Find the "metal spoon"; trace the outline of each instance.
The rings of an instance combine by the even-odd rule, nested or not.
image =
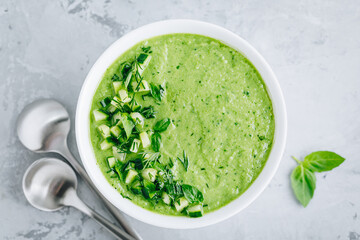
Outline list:
[[[65,108],[57,101],[49,99],[42,99],[34,102],[25,107],[18,118],[17,125],[17,130],[18,136],[23,145],[32,151],[40,153],[49,152],[54,152],[63,156],[71,165],[75,170],[87,183],[94,192],[102,199],[110,213],[114,216],[124,229],[128,233],[137,239],[141,240],[141,238],[138,234],[127,221],[123,214],[107,200],[102,195],[95,186],[83,168],[70,152],[67,143],[67,138],[70,128],[70,120],[69,115]]]
[[[58,210],[64,206],[71,206],[81,211],[94,219],[100,224],[106,228],[117,237],[121,239],[132,240],[136,239],[91,209],[79,199],[76,192],[77,180],[75,173],[69,165],[62,161],[54,158],[44,158],[36,161],[28,168],[24,175],[22,184],[24,193],[31,205],[41,210],[48,211],[53,211]]]

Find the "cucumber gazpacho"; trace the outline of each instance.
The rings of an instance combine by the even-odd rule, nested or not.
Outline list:
[[[170,34],[149,39],[137,44],[120,56],[106,71],[93,97],[90,119],[90,128],[91,140],[98,165],[109,182],[125,198],[129,199],[141,207],[166,215],[187,215],[191,217],[197,217],[220,208],[238,197],[247,190],[263,169],[270,152],[274,136],[274,118],[272,104],[260,75],[252,64],[239,52],[215,39],[195,34]]]

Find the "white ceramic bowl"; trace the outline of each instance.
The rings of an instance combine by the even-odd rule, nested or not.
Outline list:
[[[277,80],[272,70],[262,56],[247,42],[235,34],[221,27],[208,23],[191,20],[167,20],[146,25],[130,32],[111,45],[99,58],[91,69],[83,85],[79,98],[76,113],[76,135],[77,143],[82,161],[89,176],[101,193],[113,204],[122,211],[132,217],[149,224],[161,227],[180,229],[198,228],[219,222],[228,218],[239,212],[253,202],[267,186],[270,182],[278,167],[284,150],[286,138],[287,124],[285,104],[281,90]],[[270,155],[263,170],[248,190],[238,198],[220,209],[207,214],[200,218],[177,217],[158,214],[142,208],[128,200],[123,198],[107,181],[97,164],[90,140],[89,123],[89,113],[93,96],[107,68],[121,55],[127,50],[139,42],[157,36],[172,33],[190,33],[204,35],[216,39],[237,50],[247,57],[253,64],[259,72],[264,81],[273,104],[275,119],[275,134],[274,141]]]

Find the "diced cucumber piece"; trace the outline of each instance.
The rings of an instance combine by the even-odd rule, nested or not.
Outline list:
[[[116,162],[116,158],[114,157],[108,157],[107,160],[109,167],[112,168],[115,166]]]
[[[130,190],[135,194],[140,194],[142,191],[142,186],[140,182],[140,181],[137,180],[131,185]]]
[[[119,92],[119,90],[123,87],[123,83],[120,81],[115,81],[111,84],[113,84],[113,87],[115,94]]]
[[[117,138],[120,134],[121,133],[121,129],[116,125],[110,128],[110,130],[111,135],[112,135]]]
[[[146,80],[142,80],[140,84],[137,82],[136,81],[132,82],[132,87],[134,91],[135,92],[142,93],[150,91],[150,88],[148,82]]]
[[[108,112],[113,113],[117,110],[117,107],[113,106],[115,105],[110,104],[107,109]]]
[[[179,199],[175,201],[174,205],[177,211],[180,212],[186,207],[190,204],[189,203],[188,200],[184,197],[183,197],[179,198]]]
[[[138,172],[132,169],[130,169],[127,174],[125,179],[125,183],[128,184],[132,183],[135,178],[138,174]]]
[[[124,163],[126,159],[126,153],[122,151],[122,150],[115,146],[112,147],[114,157],[116,157],[120,162]]]
[[[143,72],[144,72],[151,60],[151,56],[147,54],[143,53],[142,53],[138,56],[137,60],[139,64],[138,67],[138,72],[141,76]]]
[[[166,192],[163,192],[162,195],[162,199],[165,204],[170,205],[171,201],[170,197],[169,196]]]
[[[105,120],[109,117],[108,114],[105,113],[100,110],[94,110],[93,113],[94,118],[96,122],[100,121]]]
[[[119,91],[119,95],[122,102],[125,103],[132,101],[130,100],[132,99],[128,97],[128,94],[126,90],[123,89]]]
[[[111,102],[110,104],[115,108],[114,112],[116,109],[121,109],[124,104],[123,103],[119,97],[115,96],[114,97]],[[111,106],[107,109],[110,111],[109,109]]]
[[[131,146],[130,151],[135,153],[138,152],[140,144],[141,143],[139,139],[134,139]]]
[[[134,122],[133,121],[128,114],[123,113],[122,116],[121,121],[124,129],[126,133],[127,138],[129,138],[135,126]]]
[[[101,141],[100,148],[102,150],[106,150],[112,147],[113,145],[113,143],[107,139],[105,139],[102,143]]]
[[[151,182],[154,182],[156,178],[157,172],[157,170],[153,168],[147,168],[141,171],[143,172],[141,174],[143,178]]]
[[[132,71],[129,71],[128,75],[127,75],[124,85],[126,90],[128,88],[129,84],[133,81],[134,75]]]
[[[140,136],[139,134],[142,144],[143,148],[146,148],[150,146],[151,144],[150,140],[147,133],[146,132],[142,132],[141,134],[140,132]]]
[[[134,112],[130,114],[131,118],[134,120],[135,124],[138,124],[142,126],[144,125],[144,120],[145,118],[138,112]]]
[[[110,129],[107,125],[103,124],[97,127],[99,132],[103,138],[111,137],[110,136]]]
[[[156,193],[156,185],[153,183],[145,179],[143,181],[143,186],[142,191],[143,195],[146,199],[153,198]]]
[[[133,106],[130,106],[132,111],[135,112],[137,112],[141,107],[141,105],[136,101],[134,101],[132,105]]]
[[[122,126],[121,117],[122,119],[122,114],[119,110],[118,112],[114,113],[112,117],[112,125],[117,125]]]
[[[100,105],[105,108],[105,107],[109,105],[111,101],[109,97],[108,97],[104,98],[104,99],[100,101]]]
[[[187,208],[187,212],[190,217],[199,217],[203,216],[203,206],[199,204],[197,205],[191,206]]]

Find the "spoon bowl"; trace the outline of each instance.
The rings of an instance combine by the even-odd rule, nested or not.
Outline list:
[[[54,211],[58,210],[64,206],[63,201],[66,191],[70,188],[76,189],[77,185],[77,181],[76,176],[71,167],[62,161],[51,158],[43,158],[33,163],[27,170],[23,178],[23,189],[25,196],[32,206],[44,211]]]
[[[57,101],[50,99],[43,99],[34,102],[26,106],[19,116],[17,124],[17,132],[20,140],[25,147],[35,152],[58,152],[59,146],[63,146],[66,141],[70,128],[70,119],[67,110]]]

